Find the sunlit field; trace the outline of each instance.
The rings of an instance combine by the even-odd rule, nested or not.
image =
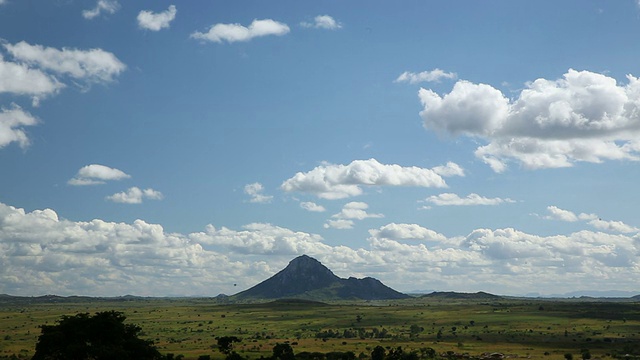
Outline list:
[[[153,340],[160,351],[195,359],[204,354],[218,359],[225,356],[215,349],[216,336],[237,336],[243,340],[234,347],[240,355],[252,359],[269,356],[275,343],[288,342],[297,354],[304,351],[312,352],[353,351],[356,356],[369,357],[373,348],[377,346],[420,352],[432,347],[439,353],[479,355],[496,352],[509,356],[560,359],[570,352],[576,360],[586,351],[594,359],[637,352],[640,347],[640,303],[524,300],[500,300],[488,302],[414,299],[392,302],[326,304],[302,302],[282,302],[237,305],[221,304],[209,299],[154,300],[0,305],[0,356],[31,357],[42,324],[53,324],[63,315],[72,315],[82,312],[92,313],[105,310],[122,311],[127,317],[127,322],[142,326],[144,338]]]

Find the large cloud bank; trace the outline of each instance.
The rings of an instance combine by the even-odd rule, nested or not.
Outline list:
[[[465,236],[451,238],[417,224],[390,224],[369,231],[368,248],[327,245],[321,236],[262,223],[250,224],[239,230],[209,225],[201,232],[186,234],[166,233],[161,225],[138,220],[130,224],[109,222],[97,219],[85,223],[62,219],[51,209],[27,211],[0,203],[0,293],[34,295],[47,293],[101,295],[214,295],[239,291],[271,276],[295,256],[306,254],[316,257],[340,276],[373,276],[400,290],[427,289],[469,291],[483,290],[503,294],[521,294],[531,292],[552,293],[583,289],[598,289],[638,290],[634,279],[640,278],[640,239],[638,235],[620,234],[611,229],[607,232],[580,231],[569,235],[539,236],[511,229],[478,229]]]
[[[568,167],[577,162],[599,163],[608,160],[640,160],[640,81],[632,75],[627,76],[628,83],[620,86],[614,78],[588,71],[569,70],[560,80],[538,79],[528,84],[516,99],[509,99],[499,90],[489,85],[460,80],[454,86],[450,93],[441,96],[431,90],[421,89],[418,94],[424,108],[420,113],[426,128],[456,136],[461,135],[485,140],[487,144],[477,148],[474,154],[498,172],[503,172],[511,161],[530,169]]]

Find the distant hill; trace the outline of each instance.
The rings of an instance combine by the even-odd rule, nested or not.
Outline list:
[[[28,297],[24,296],[15,296],[4,294],[0,294],[0,302],[5,304],[9,303],[32,304],[57,303],[69,303],[92,302],[100,301],[109,302],[120,302],[141,300],[146,298],[129,295],[118,297],[100,297],[78,296],[66,296],[48,295]]]
[[[386,286],[376,279],[369,277],[362,279],[350,278],[344,279],[337,276],[325,266],[315,259],[306,255],[302,255],[292,260],[288,266],[270,278],[249,289],[232,296],[231,300],[283,299],[290,298],[324,301],[331,300],[381,300],[410,298],[410,296],[396,291]]]
[[[493,300],[500,299],[503,297],[496,295],[480,291],[475,293],[450,292],[433,292],[429,294],[422,295],[421,298],[429,298],[452,299],[462,299],[469,300],[467,299],[484,300]]]

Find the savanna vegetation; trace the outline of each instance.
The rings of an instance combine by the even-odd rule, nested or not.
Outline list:
[[[325,304],[301,301],[281,301],[251,304],[223,304],[214,299],[141,299],[130,301],[79,301],[75,303],[0,303],[0,358],[33,358],[39,345],[38,338],[65,321],[92,318],[95,314],[104,312],[119,315],[113,328],[129,329],[129,334],[141,340],[130,340],[138,346],[150,345],[161,354],[163,359],[309,359],[328,360],[347,359],[398,360],[476,358],[591,359],[601,358],[640,359],[640,302],[559,301],[510,299],[483,300],[417,299],[389,302],[369,302]]]

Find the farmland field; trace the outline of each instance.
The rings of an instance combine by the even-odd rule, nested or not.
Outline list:
[[[61,316],[110,310],[124,312],[128,322],[142,326],[143,337],[154,341],[160,352],[184,355],[185,359],[196,359],[202,355],[210,355],[213,359],[225,357],[213,347],[220,336],[237,336],[243,340],[234,346],[239,355],[252,359],[269,356],[275,343],[288,342],[296,352],[315,352],[352,351],[357,356],[369,356],[373,348],[380,345],[388,349],[400,346],[406,351],[419,351],[431,348],[438,352],[476,355],[497,352],[513,357],[540,359],[562,359],[569,353],[579,360],[587,349],[592,359],[637,354],[640,350],[640,303],[570,300],[507,299],[488,300],[416,299],[388,302],[349,302],[328,304],[296,301],[248,304],[223,304],[214,299],[150,299],[37,303],[13,302],[0,303],[0,358],[12,356],[27,358],[33,355],[41,324],[55,324]]]

